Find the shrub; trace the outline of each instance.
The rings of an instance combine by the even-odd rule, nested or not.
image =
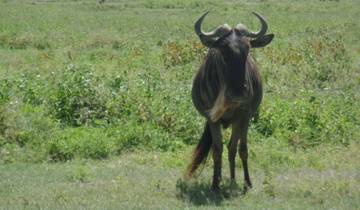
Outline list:
[[[82,158],[101,159],[106,158],[112,154],[119,154],[125,151],[132,150],[136,148],[147,149],[153,149],[165,151],[178,149],[182,147],[181,139],[177,138],[162,130],[153,126],[151,123],[146,123],[140,124],[135,121],[129,121],[129,122],[106,128],[83,127],[69,128],[57,130],[52,139],[48,143],[47,150],[50,160],[57,161],[65,161],[74,159],[76,157]]]
[[[54,136],[55,138],[51,140],[47,150],[51,160],[58,161],[63,161],[70,160],[77,156],[83,158],[101,159],[109,156],[111,151],[111,140],[103,133],[103,129],[88,128],[84,127],[77,128],[68,128],[64,130],[58,130],[57,134]]]
[[[270,137],[279,141],[287,141],[289,145],[299,148],[306,148],[311,147],[325,143],[330,143],[344,145],[348,145],[350,140],[356,138],[356,128],[357,120],[352,117],[359,114],[358,110],[351,107],[348,100],[341,95],[336,96],[327,96],[308,93],[304,94],[299,94],[296,99],[284,99],[277,96],[267,97],[261,108],[259,117],[254,121],[253,126],[256,132],[260,134],[267,139]]]
[[[0,105],[5,102],[9,101],[9,100],[11,96],[13,85],[13,84],[10,80],[6,79],[2,79],[1,81],[0,79]]]
[[[100,78],[93,75],[93,73],[85,66],[79,68],[71,64],[70,64],[58,79],[50,104],[50,110],[58,120],[65,124],[76,126],[87,124],[95,123],[97,119],[104,119],[106,116],[106,99],[105,92],[101,92]]]
[[[183,42],[173,41],[171,41],[163,45],[163,60],[165,67],[169,68],[170,67],[176,65],[183,65],[195,60],[197,60],[203,58],[207,51],[200,42],[187,40]]]
[[[5,154],[6,152],[12,150],[7,156],[14,160],[35,162],[46,159],[46,153],[45,148],[48,144],[48,142],[53,136],[54,130],[58,128],[58,126],[47,114],[44,110],[44,107],[34,107],[30,105],[14,104],[6,104],[0,108],[0,151],[2,147]]]
[[[277,82],[274,85],[289,87],[299,87],[307,89],[311,89],[318,88],[322,89],[330,87],[337,84],[338,81],[343,82],[345,78],[350,79],[347,73],[351,71],[351,58],[346,48],[344,39],[341,35],[331,36],[326,32],[321,31],[307,39],[295,42],[291,42],[283,46],[279,47],[271,45],[265,48],[260,52],[258,57],[261,59],[263,54],[266,58],[262,61],[263,63],[270,62],[269,72],[265,71],[262,74],[267,82],[269,80]]]
[[[31,74],[21,74],[21,76],[13,82],[16,84],[16,90],[19,94],[21,97],[23,102],[27,104],[35,105],[40,105],[45,101],[48,96],[46,90],[50,88],[47,84],[46,80],[42,79],[40,75],[40,74],[35,75]]]

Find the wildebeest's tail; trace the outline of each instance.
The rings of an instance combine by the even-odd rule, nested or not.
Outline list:
[[[200,140],[195,150],[194,150],[191,164],[189,165],[187,169],[186,176],[187,178],[191,178],[193,174],[200,165],[202,163],[205,161],[208,155],[212,145],[212,138],[209,123],[207,122],[205,126],[205,128]]]

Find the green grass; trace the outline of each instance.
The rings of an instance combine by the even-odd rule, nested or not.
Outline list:
[[[95,0],[32,1],[18,0],[0,0],[0,209],[174,209],[194,208],[253,209],[356,209],[360,206],[359,180],[360,100],[360,25],[358,19],[360,8],[356,0],[321,1],[269,0],[254,1],[138,0],[133,1],[109,0],[101,6]],[[275,39],[268,47],[251,51],[257,62],[264,82],[265,96],[258,115],[252,122],[249,133],[250,167],[255,186],[248,194],[242,195],[241,163],[237,165],[239,187],[229,185],[227,164],[224,168],[223,192],[218,196],[209,192],[212,166],[209,160],[201,176],[189,182],[181,179],[194,147],[202,131],[204,120],[193,107],[190,96],[192,79],[206,52],[193,31],[193,23],[206,9],[211,11],[204,23],[204,29],[210,29],[226,22],[232,25],[242,22],[255,32],[259,26],[258,20],[250,12],[257,11],[265,16],[269,24],[269,33],[275,33]],[[230,134],[227,129],[224,135],[226,144]]]
[[[230,185],[227,160],[224,166],[224,174],[221,194],[217,195],[212,193],[210,189],[212,168],[211,164],[207,164],[203,171],[196,180],[186,182],[182,180],[182,175],[189,159],[190,148],[176,152],[143,152],[139,151],[126,154],[103,161],[78,160],[65,163],[58,163],[26,164],[20,163],[8,164],[0,166],[0,208],[9,209],[174,209],[207,209],[211,208],[228,209],[339,209],[356,209],[360,204],[360,191],[358,187],[360,183],[360,177],[357,169],[360,164],[359,145],[351,145],[351,149],[329,147],[303,152],[296,152],[288,155],[297,158],[291,161],[281,161],[274,159],[268,164],[268,158],[273,154],[268,149],[251,145],[252,151],[250,161],[250,168],[254,186],[246,195],[242,194],[242,175],[241,167],[237,167],[237,185]]]

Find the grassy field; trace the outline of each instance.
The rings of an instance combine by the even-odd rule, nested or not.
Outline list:
[[[259,148],[258,156],[252,157],[250,168],[254,186],[246,195],[242,195],[241,185],[230,185],[228,168],[226,163],[224,173],[225,177],[222,184],[223,189],[220,195],[213,194],[210,190],[211,165],[209,164],[204,168],[203,172],[197,179],[190,182],[185,182],[180,179],[188,160],[189,149],[181,152],[133,152],[102,161],[77,160],[65,163],[57,163],[27,164],[21,163],[9,164],[0,166],[1,187],[0,192],[0,208],[5,209],[208,209],[213,208],[226,209],[357,209],[360,204],[360,180],[358,168],[360,159],[358,153],[360,146],[349,149],[339,148],[324,148],[312,151],[295,153],[293,164],[275,162],[265,167],[261,163],[267,159],[267,152]],[[243,174],[239,165],[237,174]]]
[[[306,0],[302,1],[288,0],[235,1],[155,0],[108,0],[100,6],[96,0],[55,0],[51,1],[21,0],[0,0],[0,209],[211,209],[360,209],[360,93],[360,23],[358,19],[360,4],[357,0]],[[204,121],[193,108],[190,95],[192,79],[206,52],[193,31],[193,23],[206,9],[211,11],[204,23],[204,29],[210,29],[226,22],[232,25],[242,22],[255,31],[259,26],[258,20],[250,12],[257,11],[265,16],[269,24],[269,33],[275,33],[275,39],[268,47],[250,51],[257,61],[264,82],[265,96],[257,117],[253,121],[249,133],[250,171],[255,186],[246,195],[242,194],[242,165],[237,163],[237,185],[230,185],[227,161],[224,155],[223,189],[219,196],[210,192],[212,165],[209,160],[200,176],[188,182],[183,181],[182,176],[202,130]],[[229,131],[225,130],[225,144],[229,137]]]

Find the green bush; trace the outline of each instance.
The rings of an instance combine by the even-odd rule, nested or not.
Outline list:
[[[51,160],[58,161],[63,161],[70,160],[77,156],[83,158],[101,159],[109,156],[111,151],[111,140],[103,133],[103,129],[92,129],[84,127],[85,128],[79,127],[81,128],[70,128],[63,130],[58,130],[58,131],[54,139],[51,140],[49,145],[48,152]]]
[[[80,127],[72,128],[68,128],[64,130],[58,130],[51,141],[50,139],[47,152],[51,161],[65,161],[73,159],[76,157],[82,158],[101,159],[106,158],[110,155],[114,154],[115,155],[120,153],[138,148],[147,149],[153,149],[166,151],[178,149],[183,146],[180,139],[172,136],[168,133],[156,128],[149,123],[138,124],[138,123],[134,121],[108,128]]]
[[[345,98],[341,95],[336,96],[330,95],[300,94],[296,99],[286,99],[275,96],[267,97],[261,108],[259,116],[254,122],[253,127],[256,132],[267,138],[271,137],[279,141],[287,141],[289,145],[299,148],[306,148],[316,146],[325,143],[330,143],[344,145],[348,145],[351,140],[356,138],[356,129],[351,129],[352,125],[356,125],[357,121],[353,116],[359,115],[359,111],[350,105],[351,101]]]
[[[227,20],[232,26],[241,21],[254,31],[259,25],[258,20],[253,16],[232,8],[250,6],[241,2],[215,3],[211,1],[200,2],[195,0],[181,1],[152,0],[109,4],[100,7],[89,4],[78,4],[65,10],[53,5],[50,9],[20,3],[16,5],[1,4],[4,14],[1,19],[0,46],[0,154],[2,162],[21,161],[42,161],[47,160],[66,161],[77,157],[99,159],[119,154],[127,150],[144,149],[164,151],[182,148],[184,144],[196,144],[202,132],[205,119],[197,113],[191,101],[191,88],[192,80],[207,51],[193,32],[193,23],[203,11],[204,6],[219,9],[206,18],[203,31],[208,31]],[[305,5],[293,3],[277,5],[259,1],[258,6],[262,7],[269,23],[269,33],[275,33],[275,38],[269,46],[261,49],[252,49],[250,53],[258,65],[264,84],[264,98],[259,114],[251,125],[251,138],[255,143],[251,148],[265,146],[270,158],[282,164],[293,162],[281,151],[305,150],[327,144],[346,147],[359,139],[359,93],[360,77],[358,69],[358,44],[359,30],[349,30],[356,28],[355,10],[346,15],[327,4],[327,10],[310,6],[312,11],[301,10]],[[288,21],[277,21],[290,12],[297,12],[295,17],[286,17]],[[230,129],[224,133],[225,141],[229,138]],[[49,30],[49,24],[60,30]],[[317,14],[317,18],[310,17],[308,13]],[[351,3],[341,5],[350,8]],[[334,20],[324,24],[329,18]],[[161,9],[163,16],[158,15]]]
[[[98,119],[103,119],[107,116],[106,107],[106,92],[101,92],[101,87],[100,78],[93,75],[89,67],[84,66],[79,68],[72,64],[69,64],[64,72],[58,79],[50,104],[50,110],[58,120],[65,124],[77,126],[94,123]]]
[[[291,42],[278,46],[271,45],[263,49],[259,54],[256,52],[256,57],[261,59],[262,65],[267,64],[268,66],[262,74],[266,81],[272,81],[271,86],[275,86],[276,89],[289,88],[314,89],[314,88],[323,89],[336,87],[337,89],[339,84],[347,86],[343,78],[348,78],[348,75],[352,68],[352,63],[351,56],[346,48],[344,37],[339,35],[330,36],[326,30],[322,29],[319,31],[305,39],[299,40],[295,42]]]
[[[165,67],[169,68],[170,67],[176,65],[183,65],[195,60],[199,60],[204,57],[207,51],[207,49],[199,42],[197,41],[187,40],[183,42],[175,41],[170,41],[166,43],[162,46],[163,50],[163,60]]]
[[[46,160],[47,155],[46,153],[46,149],[48,142],[53,136],[54,131],[58,129],[58,125],[48,116],[48,114],[43,107],[34,107],[30,105],[11,104],[7,104],[0,108],[0,150],[4,148],[3,155],[6,154],[4,158],[16,161],[27,161],[34,162]],[[10,150],[13,152],[6,152]]]
[[[2,79],[1,81],[0,79],[0,105],[5,102],[9,101],[11,97],[12,92],[13,84],[10,80],[6,79]]]

